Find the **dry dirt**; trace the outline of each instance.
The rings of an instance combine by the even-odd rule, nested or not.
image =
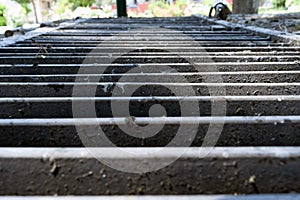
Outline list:
[[[278,14],[252,14],[254,15],[248,14],[235,14],[228,16],[228,17],[227,21],[235,23],[238,23],[247,25],[251,26],[255,26],[272,29],[280,31],[292,33],[300,35],[300,12],[296,12],[298,13]]]

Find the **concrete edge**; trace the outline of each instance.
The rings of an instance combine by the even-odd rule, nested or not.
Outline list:
[[[202,19],[208,21],[208,22],[220,25],[227,27],[234,28],[241,28],[241,29],[249,31],[262,36],[270,36],[272,40],[278,40],[290,43],[293,45],[298,46],[300,45],[300,36],[294,34],[278,31],[265,28],[258,27],[254,26],[249,26],[241,24],[233,23],[221,20],[218,20],[214,18],[210,18],[206,16],[200,15],[193,15],[194,17]]]
[[[55,27],[46,27],[38,28],[32,31],[27,32],[25,35],[15,35],[11,37],[5,38],[4,37],[2,41],[0,41],[0,47],[6,47],[6,46],[14,44],[18,42],[24,41],[31,38],[35,37],[63,28],[76,25],[77,24],[85,21],[88,19],[79,19],[77,20],[71,20],[64,22],[62,22],[59,26]]]

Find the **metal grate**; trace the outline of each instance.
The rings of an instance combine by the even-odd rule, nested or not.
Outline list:
[[[291,35],[281,36],[258,29],[247,27],[196,17],[162,18],[80,19],[72,22],[65,22],[54,28],[40,28],[23,36],[4,39],[0,45],[0,106],[0,147],[0,194],[15,195],[165,195],[283,193],[299,192],[300,132],[300,102],[299,63],[300,47]],[[101,158],[118,166],[127,165],[133,171],[156,162],[168,161],[182,154],[175,162],[157,171],[140,174],[131,174],[115,170],[98,161],[91,156],[84,146],[95,147]],[[124,156],[115,153],[110,145],[98,142],[103,138],[96,134],[80,136],[80,128],[91,127],[100,125],[107,138],[122,150],[134,152],[138,156]],[[83,116],[73,119],[75,102],[84,105],[94,104],[95,116],[84,107],[79,111]],[[150,137],[144,137],[143,127],[151,125],[155,128],[163,125],[159,131]],[[141,137],[125,133],[123,125],[140,131]],[[149,153],[170,144],[163,153],[153,156]],[[207,133],[211,127],[221,131],[212,131],[212,143],[207,142]],[[128,102],[130,117],[122,109],[123,102]],[[199,110],[181,110],[182,104],[191,109],[196,105]],[[178,131],[182,131],[178,142],[172,142]],[[83,92],[74,97],[74,87]],[[135,91],[132,95],[120,95],[129,90]],[[184,146],[190,143],[192,147],[185,152]],[[114,104],[121,112],[112,112]],[[115,61],[109,64],[104,61],[108,59]],[[185,95],[191,90],[194,95]],[[188,60],[197,61],[192,65]],[[111,40],[117,35],[117,40]],[[94,96],[90,95],[94,89]]]

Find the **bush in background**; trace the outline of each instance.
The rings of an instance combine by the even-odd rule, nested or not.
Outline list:
[[[286,0],[272,0],[273,6],[276,8],[285,8],[286,7],[285,2],[286,4]]]
[[[4,5],[0,5],[0,26],[6,26],[7,24],[6,19],[4,15],[5,10],[5,6]]]

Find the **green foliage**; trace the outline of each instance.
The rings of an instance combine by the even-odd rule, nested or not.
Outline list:
[[[7,21],[8,21],[10,26],[13,25],[15,27],[19,27],[26,23],[27,17],[31,10],[28,6],[31,2],[31,0],[13,0],[16,2],[21,5],[22,9],[18,14],[11,15],[7,15]]]
[[[177,4],[180,8],[185,7],[188,5],[187,1],[185,0],[176,0],[176,6]]]
[[[157,8],[158,7],[163,9],[167,9],[168,8],[168,4],[163,0],[159,0],[155,2],[154,2],[149,5],[150,10],[153,10]]]
[[[4,18],[5,6],[4,5],[0,5],[0,26],[6,26],[7,25],[6,20],[5,16]]]
[[[300,1],[298,0],[286,0],[286,7],[295,6],[299,6],[300,5]]]
[[[98,5],[104,5],[116,3],[116,0],[96,0],[95,4],[96,3]]]
[[[212,6],[217,2],[214,0],[202,0],[202,5],[207,5]]]
[[[28,5],[29,4],[31,3],[31,0],[13,0],[16,2],[21,5],[26,15],[28,15],[31,11],[31,10]]]
[[[4,16],[5,6],[0,4],[0,16]]]
[[[31,10],[28,5],[28,3],[22,3],[21,5],[24,10],[27,16],[31,11]]]
[[[58,4],[56,11],[55,9],[56,13],[58,13],[60,15],[64,14],[66,11],[71,10],[72,10],[73,6],[74,6],[73,4],[68,1],[70,0],[59,0],[57,6]]]
[[[153,16],[158,17],[170,17],[175,16],[177,17],[184,16],[184,12],[188,5],[187,2],[187,0],[176,0],[176,3],[170,5],[163,0],[158,0],[160,1],[153,2],[149,4],[149,8]]]
[[[23,4],[27,4],[31,3],[31,0],[13,0],[16,2],[20,4],[21,6]]]
[[[18,20],[14,21],[13,22],[14,27],[19,27],[23,26],[24,22],[22,21],[16,21]]]
[[[259,14],[274,14],[285,13],[296,12],[300,12],[300,1],[298,0],[286,0],[285,5],[285,7],[282,7],[276,8],[274,5],[273,8],[260,8],[259,10]]]
[[[96,1],[94,0],[69,0],[67,1],[73,5],[72,8],[74,10],[78,7],[85,7],[90,6]]]
[[[286,0],[272,0],[273,6],[276,8],[281,8],[285,7]]]
[[[5,17],[6,21],[6,25],[11,26],[17,27],[22,26],[25,22],[26,24],[27,18],[27,14],[29,14],[24,11],[26,10],[22,8],[24,7],[18,6],[15,7],[17,8],[11,7],[6,7],[5,12],[3,16]]]
[[[31,1],[32,0],[13,0],[16,2],[20,4],[24,10],[26,14],[28,14],[32,11],[31,10],[28,6],[29,3],[30,5]]]

